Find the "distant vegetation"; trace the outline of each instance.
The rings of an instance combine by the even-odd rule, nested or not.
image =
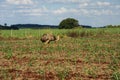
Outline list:
[[[120,28],[120,25],[106,25],[108,26],[104,26],[107,28]]]
[[[6,26],[0,25],[0,29],[10,29],[17,30],[23,28],[38,29],[38,28],[42,29],[45,28],[43,29],[47,28],[45,29],[52,28],[58,28],[58,26],[54,25],[45,25],[33,24],[14,24],[10,26]]]
[[[9,26],[8,26],[6,22],[4,25],[0,25],[0,29],[5,30],[10,30],[10,29],[14,30],[18,30],[22,28],[38,29],[46,29],[53,28],[51,29],[55,28],[53,29],[57,28],[62,29],[67,29],[80,28],[94,28],[92,26],[88,25],[83,25],[79,24],[79,21],[73,18],[67,18],[63,20],[62,20],[59,25],[47,25],[33,24],[13,24]],[[95,27],[98,28],[120,28],[120,25],[105,25],[107,26],[99,27]]]
[[[59,29],[71,29],[79,26],[79,24],[78,20],[77,20],[73,18],[69,18],[62,20],[59,25]]]
[[[7,30],[13,29],[14,30],[18,30],[19,28],[18,27],[10,26],[6,26],[0,25],[0,29]]]
[[[29,28],[29,29],[49,29],[49,28],[56,29],[56,28],[59,28],[59,26],[58,25],[39,25],[39,24],[15,24],[10,26],[3,26],[3,25],[0,25],[0,29],[3,29],[3,30],[10,30],[10,29],[13,29],[13,30],[19,30],[19,29],[23,29],[23,28]],[[77,27],[77,28],[92,28],[92,26],[88,26],[88,25],[79,25],[79,27]],[[76,28],[76,27],[75,28]]]

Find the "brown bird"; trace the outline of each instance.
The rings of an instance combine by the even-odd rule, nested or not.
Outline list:
[[[56,36],[52,34],[43,34],[41,38],[41,41],[45,43],[46,44],[50,43],[52,41],[58,41],[59,40],[59,36]]]

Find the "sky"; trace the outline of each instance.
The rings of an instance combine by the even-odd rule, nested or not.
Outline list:
[[[120,0],[0,0],[0,24],[4,25],[4,23],[7,23],[8,25],[15,24],[40,24],[45,25],[43,24],[50,25],[59,25],[59,24],[63,19],[70,18],[74,18],[78,20],[80,25],[89,25],[95,27],[99,27],[107,25],[120,25]]]

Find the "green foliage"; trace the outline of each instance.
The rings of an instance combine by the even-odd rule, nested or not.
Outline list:
[[[58,76],[60,80],[65,80],[65,79],[69,74],[70,70],[68,69],[66,69],[62,71],[58,71],[57,76]]]
[[[7,53],[6,52],[5,58],[8,59],[12,58],[13,55],[11,51]]]
[[[79,37],[79,32],[77,31],[71,31],[67,33],[67,36],[75,38]]]
[[[84,30],[82,31],[75,30],[73,31],[69,31],[67,34],[67,36],[75,38],[82,37],[88,37],[93,36],[97,33],[93,32]]]
[[[120,72],[114,72],[112,75],[112,80],[120,80]]]
[[[59,29],[71,29],[79,26],[78,20],[77,20],[73,18],[68,18],[63,20],[62,20],[59,25]]]
[[[107,25],[104,27],[109,28],[120,28],[120,25]]]

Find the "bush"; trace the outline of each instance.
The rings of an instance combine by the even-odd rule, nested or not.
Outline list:
[[[68,18],[63,20],[62,20],[59,25],[59,29],[71,29],[79,26],[78,20],[77,20],[73,18]]]
[[[94,36],[94,32],[82,31],[81,32],[77,31],[71,31],[67,33],[67,36],[75,38],[82,37],[89,37]]]
[[[109,28],[120,28],[120,25],[107,25],[104,27]]]
[[[93,36],[95,34],[92,32],[83,31],[80,33],[80,37],[86,37]]]
[[[75,31],[71,31],[73,32],[69,32],[68,31],[67,36],[71,37],[76,38],[80,36],[79,32]]]

